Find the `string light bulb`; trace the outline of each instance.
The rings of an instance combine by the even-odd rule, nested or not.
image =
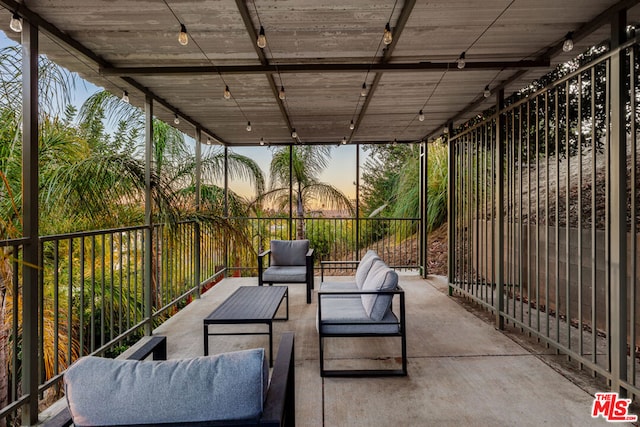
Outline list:
[[[123,93],[121,100],[126,103],[128,103],[130,102],[128,94],[129,93],[125,90]]]
[[[385,26],[383,37],[383,41],[385,45],[387,45],[391,44],[393,40],[393,36],[391,30],[389,21]]]
[[[418,118],[420,122],[423,122],[425,120],[425,116],[422,109],[419,111]]]
[[[225,88],[223,95],[224,99],[229,100],[231,97],[231,93],[229,89],[228,84]]]
[[[264,28],[261,24],[259,34],[257,38],[257,46],[262,49],[266,48],[267,42]]]
[[[186,28],[187,27],[183,24],[179,24],[181,25],[180,30],[179,37],[178,35],[178,40],[181,45],[185,46],[187,45],[189,40]]]
[[[249,132],[253,131],[252,130],[251,122],[249,120],[247,123],[246,130]]]
[[[10,29],[18,33],[22,32],[22,21],[20,17],[17,13],[18,12],[14,12],[10,21]]]
[[[449,128],[447,127],[446,126],[443,130],[444,134],[448,134],[449,132]]]
[[[260,143],[260,146],[264,146],[265,144],[264,138],[262,136],[260,139],[259,145]]]
[[[350,130],[354,130],[355,128],[355,124],[353,120],[351,120],[350,123],[349,128]]]
[[[206,143],[207,145],[211,145],[212,143],[211,144],[211,139],[209,138],[207,138]]]
[[[394,146],[396,146],[398,144],[397,139],[394,138],[394,140],[392,144]]]
[[[486,85],[483,92],[483,96],[486,98],[487,98],[491,95],[491,91],[490,90],[489,85]]]
[[[343,137],[342,141],[341,141],[343,145],[346,145],[347,144],[347,140],[346,137]]]
[[[365,97],[367,94],[367,89],[366,82],[363,82],[362,86],[361,93],[360,93],[362,97]]]
[[[174,124],[178,125],[179,123],[180,125],[180,120],[177,114],[175,114],[174,119]]]
[[[293,128],[292,131],[291,135],[294,139],[298,137],[298,135],[295,128]]]
[[[285,90],[284,86],[281,86],[279,93],[279,95],[278,95],[280,100],[285,100],[286,98]]]
[[[456,61],[458,69],[464,69],[466,64],[465,57],[466,59],[466,52],[462,52],[459,57]]]
[[[574,49],[573,36],[573,32],[568,32],[566,36],[562,47],[564,52],[569,52]]]

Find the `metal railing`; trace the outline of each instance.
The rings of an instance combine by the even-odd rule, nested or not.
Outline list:
[[[503,109],[483,122],[452,137],[450,146],[452,195],[450,218],[450,287],[495,312],[499,328],[507,321],[575,360],[579,365],[610,381],[614,390],[623,390],[636,397],[640,395],[636,347],[640,337],[640,313],[637,296],[640,280],[638,247],[640,243],[638,205],[640,198],[638,126],[640,118],[638,80],[638,46],[635,42],[611,52],[546,87]],[[614,59],[622,65],[625,78],[618,93],[612,88]],[[613,108],[621,110],[618,118],[614,118]],[[616,346],[616,337],[623,341]]]
[[[287,218],[231,218],[210,223],[186,222],[171,226],[154,224],[152,232],[151,274],[147,275],[145,269],[147,227],[143,226],[46,236],[39,239],[40,251],[38,334],[38,363],[40,400],[51,401],[60,396],[62,374],[69,364],[84,355],[114,355],[144,334],[145,326],[156,326],[199,295],[201,291],[227,274],[255,274],[258,251],[268,247],[270,239],[289,239],[290,229],[295,239],[295,221]],[[362,219],[358,222],[355,218],[304,218],[304,231],[318,250],[319,259],[352,259],[368,247],[377,250],[391,264],[406,268],[418,268],[418,249],[414,239],[398,236],[410,236],[419,224],[417,219]],[[21,332],[22,253],[26,238],[0,242],[2,252],[0,281],[5,289],[5,299],[2,307],[5,323],[0,332],[0,367],[6,368],[4,387],[0,381],[0,395],[6,397],[0,408],[0,415],[9,425],[19,420],[19,410],[29,399],[21,391]],[[145,285],[145,277],[150,277],[150,286]],[[359,244],[354,230],[360,230]]]

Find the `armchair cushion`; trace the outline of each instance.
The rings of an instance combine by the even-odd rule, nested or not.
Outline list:
[[[374,250],[368,250],[365,254],[360,261],[356,270],[355,277],[355,282],[358,288],[358,289],[362,289],[365,281],[375,261],[381,259]]]
[[[359,298],[331,298],[330,303],[322,304],[322,312],[317,317],[317,321],[316,328],[324,334],[394,334],[398,333],[400,329],[397,318],[394,313],[388,310],[384,317],[377,322],[373,322],[366,313]],[[324,301],[328,295],[321,295]]]
[[[306,282],[306,267],[304,266],[272,266],[263,271],[262,277],[263,281],[269,283],[271,282],[276,283]]]
[[[362,291],[392,291],[396,289],[398,284],[398,276],[396,272],[390,268],[382,261],[375,261],[371,268],[363,285]],[[392,295],[361,294],[361,298],[363,307],[368,316],[373,320],[381,321],[389,310],[392,299]]]
[[[302,266],[306,265],[306,255],[309,250],[310,245],[309,240],[272,240],[270,244],[271,253],[270,258],[270,266]]]
[[[261,415],[268,385],[268,369],[263,348],[217,355],[178,360],[158,361],[142,361],[111,359],[90,356],[79,359],[64,374],[64,385],[69,408],[75,426],[104,425],[122,425],[201,422],[222,420],[257,419]]]

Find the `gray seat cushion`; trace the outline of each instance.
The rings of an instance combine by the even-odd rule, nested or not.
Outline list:
[[[320,287],[320,291],[340,292],[349,291],[360,291],[355,282],[343,281],[345,282],[322,282]],[[354,296],[359,297],[359,294]],[[329,298],[329,295],[325,296]]]
[[[360,261],[356,270],[355,277],[355,282],[358,288],[362,289],[363,285],[370,270],[376,260],[382,261],[375,251],[369,249],[365,254]]]
[[[398,276],[396,272],[390,268],[383,262],[379,260],[380,261],[375,261],[369,272],[362,288],[363,291],[391,291],[396,290],[398,283]],[[392,299],[392,295],[363,294],[361,298],[364,309],[367,314],[373,320],[382,320],[386,314],[390,307]]]
[[[271,283],[302,283],[306,282],[306,266],[272,266],[263,271],[262,277],[264,282]]]
[[[270,256],[270,265],[275,266],[306,266],[306,255],[309,250],[310,245],[309,240],[272,240],[270,244],[271,255]]]
[[[397,317],[390,310],[378,321],[372,321],[367,314],[359,298],[330,298],[325,305],[323,297],[323,303],[321,303],[322,314],[322,319],[317,319],[317,328],[319,332],[322,327],[322,333],[329,334],[364,334],[368,333],[379,334],[395,334],[399,332],[399,326]]]
[[[177,423],[245,419],[256,419],[261,415],[268,385],[268,370],[263,348],[188,359],[161,361],[141,361],[87,357],[79,359],[67,371],[64,376],[65,392],[73,422],[77,426]]]

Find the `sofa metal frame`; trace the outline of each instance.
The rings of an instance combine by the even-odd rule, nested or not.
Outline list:
[[[394,291],[318,291],[318,321],[320,364],[320,373],[322,377],[354,377],[377,376],[407,376],[407,355],[405,309],[405,297],[404,290],[398,286]],[[351,295],[354,296],[360,296],[364,294],[374,294],[379,295],[390,294],[393,299],[395,295],[399,295],[399,313],[394,313],[399,321],[391,323],[398,326],[398,333],[363,332],[339,333],[328,333],[323,331],[322,310],[322,305],[330,304],[330,300]],[[337,370],[327,370],[324,366],[324,345],[323,340],[326,338],[360,338],[363,337],[401,337],[401,369],[381,369],[349,370],[345,369]],[[331,322],[331,326],[342,325],[346,326],[355,325],[370,325],[391,324],[386,322],[373,320],[369,322]],[[393,305],[389,308],[393,311]],[[328,297],[323,298],[323,295]]]

